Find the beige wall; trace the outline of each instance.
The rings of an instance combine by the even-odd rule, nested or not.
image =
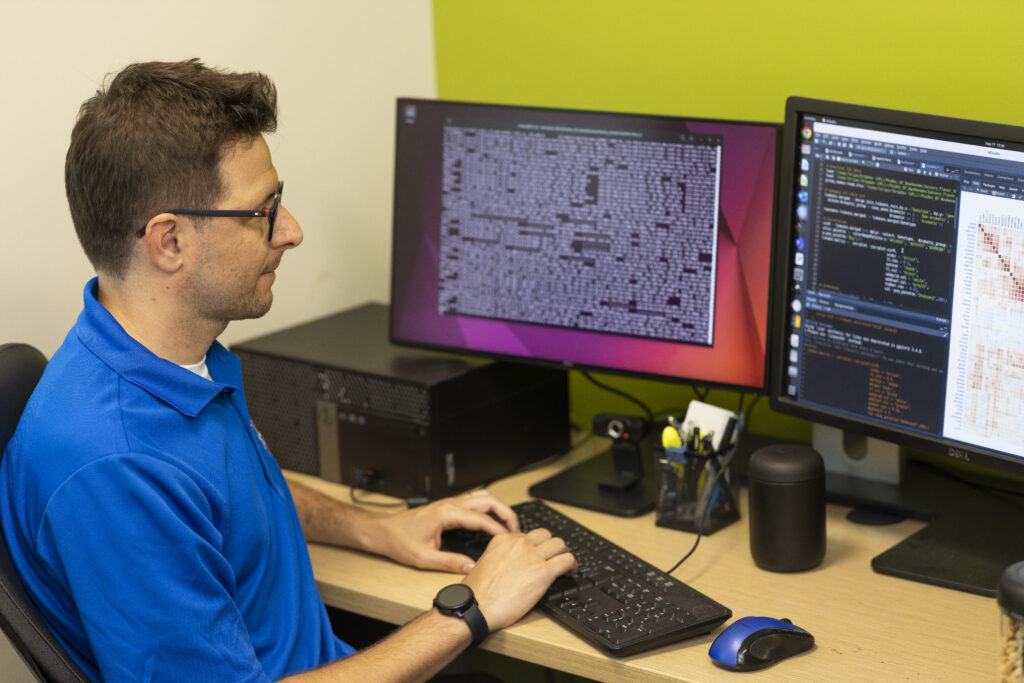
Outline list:
[[[220,340],[230,343],[372,299],[388,299],[394,98],[400,95],[435,96],[430,0],[264,1],[230,2],[109,0],[84,2],[69,0],[0,0],[5,29],[0,51],[0,129],[4,135],[0,185],[0,342],[16,340],[31,343],[50,356],[81,309],[81,288],[92,272],[75,239],[63,191],[63,164],[69,133],[80,103],[95,91],[104,75],[134,60],[201,58],[210,65],[266,71],[280,88],[281,128],[269,141],[281,178],[286,180],[285,205],[299,218],[306,235],[304,246],[286,255],[275,286],[275,307],[264,319],[231,325]]]
[[[0,342],[28,341],[50,356],[80,311],[82,285],[93,274],[74,236],[63,191],[63,160],[70,130],[80,103],[95,91],[105,74],[135,60],[201,58],[210,65],[267,72],[278,84],[281,114],[279,132],[269,140],[281,178],[286,180],[285,203],[305,230],[305,245],[285,256],[275,287],[275,306],[265,319],[234,324],[220,339],[227,344],[369,300],[388,300],[394,100],[399,95],[431,97],[436,93],[430,0],[237,1],[67,0],[0,0],[5,35],[0,44],[0,129],[3,157],[0,169]],[[32,680],[0,638],[0,678],[6,681]]]

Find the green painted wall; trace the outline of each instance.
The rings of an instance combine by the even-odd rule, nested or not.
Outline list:
[[[1024,125],[1024,0],[868,0],[789,3],[748,0],[433,0],[438,96],[447,99],[693,116],[782,121],[786,96],[797,95]],[[602,375],[598,378],[640,396],[657,410],[686,405],[694,392],[683,386]],[[594,412],[609,410],[636,412],[628,402],[596,389],[573,372],[573,418],[584,427]],[[748,424],[753,431],[798,439],[810,439],[807,423],[771,413],[763,399],[756,404]],[[737,394],[715,391],[707,400],[734,409]]]

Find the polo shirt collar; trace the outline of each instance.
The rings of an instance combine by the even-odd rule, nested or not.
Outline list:
[[[157,356],[129,335],[97,298],[98,278],[93,278],[86,284],[84,292],[84,307],[74,328],[82,344],[123,379],[141,388],[188,416],[194,417],[223,392],[231,394],[241,387],[240,360],[215,341],[207,353],[207,364],[214,381],[207,380],[180,366]]]

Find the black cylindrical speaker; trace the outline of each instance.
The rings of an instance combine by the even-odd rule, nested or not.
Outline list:
[[[763,569],[782,572],[800,571],[815,567],[823,560],[826,547],[825,498],[825,472],[823,460],[818,452],[807,446],[796,444],[776,444],[756,450],[750,458],[748,473],[749,496],[748,509],[751,554],[757,566]]]

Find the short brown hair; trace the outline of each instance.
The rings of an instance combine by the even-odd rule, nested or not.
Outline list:
[[[87,257],[95,269],[119,278],[126,273],[133,235],[155,214],[173,208],[213,208],[224,190],[218,167],[225,147],[275,131],[277,123],[277,101],[275,84],[261,72],[233,73],[209,68],[196,59],[179,62],[149,62],[132,64],[110,78],[108,84],[82,105],[72,133],[65,166],[65,186],[74,226]]]

